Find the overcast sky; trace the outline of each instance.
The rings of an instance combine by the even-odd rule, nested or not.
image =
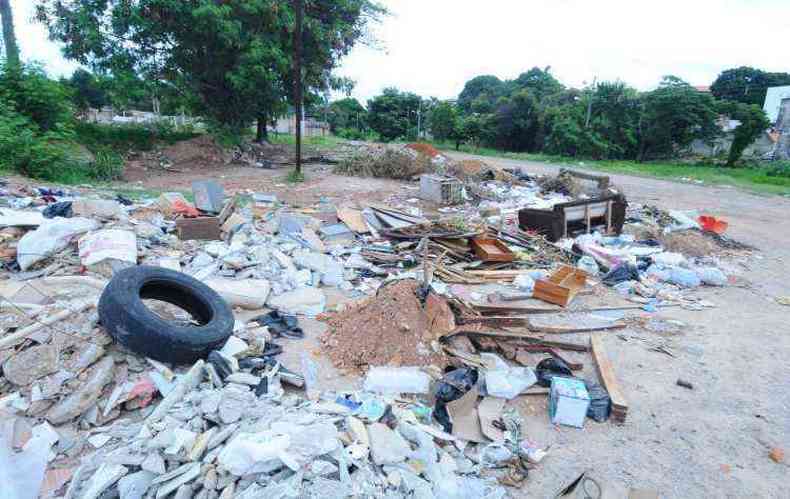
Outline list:
[[[345,59],[338,74],[352,78],[358,83],[353,94],[363,102],[391,85],[426,96],[455,99],[468,79],[481,74],[494,74],[504,79],[511,78],[534,66],[551,66],[552,73],[566,85],[579,87],[596,77],[600,80],[620,79],[640,89],[653,89],[663,75],[674,74],[694,85],[709,85],[724,68],[748,65],[771,71],[790,71],[787,37],[790,32],[790,0],[447,0],[383,0],[392,14],[373,30],[382,47],[379,51],[360,45]],[[62,58],[58,47],[47,40],[45,28],[31,22],[34,0],[12,0],[18,36],[24,58],[42,61],[53,75],[70,74],[76,66]]]

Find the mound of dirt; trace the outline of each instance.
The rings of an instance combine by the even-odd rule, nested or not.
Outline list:
[[[192,139],[179,142],[162,150],[161,153],[170,162],[172,166],[177,168],[182,166],[189,167],[204,167],[213,166],[230,163],[232,156],[218,145],[210,135],[202,135]]]
[[[337,368],[361,371],[370,366],[424,366],[431,365],[444,366],[447,362],[446,356],[433,352],[432,344],[437,338],[436,321],[430,320],[417,296],[419,284],[414,280],[402,280],[382,287],[376,295],[338,313],[325,317],[330,328],[321,339],[324,351]]]
[[[492,180],[504,181],[506,182],[515,180],[513,175],[507,172],[501,167],[489,165],[489,164],[479,160],[463,160],[452,163],[447,170],[453,175],[464,180],[475,180],[479,181]]]
[[[412,143],[407,145],[407,147],[431,158],[436,158],[441,154],[435,147],[430,144],[426,143]]]

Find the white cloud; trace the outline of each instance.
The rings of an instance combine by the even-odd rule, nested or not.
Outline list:
[[[551,66],[553,74],[567,85],[579,86],[596,76],[600,79],[621,79],[640,89],[653,88],[664,74],[674,74],[696,85],[709,85],[723,69],[741,65],[749,65],[772,71],[790,71],[783,48],[790,28],[790,2],[778,0],[666,0],[659,2],[616,0],[488,0],[389,0],[384,2],[393,14],[375,31],[387,51],[377,52],[365,47],[357,47],[344,62],[339,73],[357,80],[354,95],[364,101],[390,85],[426,96],[449,98],[457,96],[466,81],[479,74],[494,74],[502,78],[513,78],[529,68]]]
[[[551,66],[553,74],[568,86],[579,86],[596,76],[601,80],[619,78],[640,89],[653,88],[664,74],[674,74],[696,85],[709,85],[721,70],[741,65],[748,65],[772,71],[790,71],[790,64],[785,53],[786,34],[790,32],[790,3],[786,0],[664,0],[660,2],[638,0],[382,0],[393,14],[374,30],[384,50],[356,47],[347,58],[338,73],[358,81],[354,95],[364,102],[390,85],[426,96],[455,98],[467,80],[479,74],[494,74],[502,78],[513,78],[529,68]],[[19,42],[24,58],[42,61],[53,76],[69,75],[78,65],[63,59],[58,45],[47,40],[46,28],[32,21],[35,3],[31,0],[12,0]]]

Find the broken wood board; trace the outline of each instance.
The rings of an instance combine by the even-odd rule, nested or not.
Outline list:
[[[337,208],[337,218],[347,226],[354,232],[360,234],[366,234],[370,232],[370,230],[364,218],[361,210],[345,207]]]
[[[609,394],[612,405],[612,418],[619,423],[624,423],[628,412],[628,404],[622,392],[620,385],[617,380],[614,369],[604,346],[602,338],[595,335],[591,335],[590,340],[590,345],[593,359],[596,365],[603,385]]]
[[[515,254],[503,243],[497,239],[479,237],[471,240],[471,245],[474,252],[481,261],[486,262],[512,262],[515,258]]]
[[[445,336],[443,339],[448,340],[455,336],[477,336],[499,338],[511,340],[518,340],[534,344],[540,344],[555,348],[572,351],[586,352],[590,352],[590,347],[586,345],[560,341],[548,340],[539,336],[535,336],[528,333],[523,333],[503,330],[491,331],[477,331],[460,328]]]
[[[572,300],[586,284],[587,273],[581,270],[564,264],[547,279],[536,280],[533,292],[534,298],[565,307],[569,304]]]

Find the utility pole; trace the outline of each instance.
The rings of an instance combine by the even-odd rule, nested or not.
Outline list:
[[[589,128],[591,117],[593,99],[597,80],[597,76],[593,78],[592,89],[588,103],[587,113],[586,115],[585,128]]]
[[[419,141],[420,137],[421,123],[421,107],[422,101],[421,98],[418,106],[417,117],[417,140]]]
[[[303,0],[293,0],[295,13],[294,48],[294,80],[295,90],[294,95],[296,132],[296,176],[300,178],[302,171],[302,157],[301,153],[302,139],[302,46],[303,12]]]
[[[0,0],[0,17],[2,17],[2,29],[6,61],[9,66],[18,66],[20,61],[19,51],[15,34],[12,11],[10,3],[10,0]]]

